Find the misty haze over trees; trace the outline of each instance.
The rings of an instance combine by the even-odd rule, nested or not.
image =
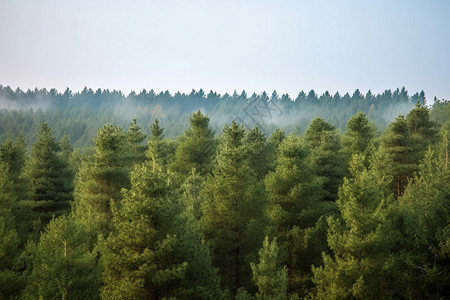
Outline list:
[[[166,129],[166,137],[174,138],[182,134],[187,127],[190,114],[199,110],[210,117],[212,128],[219,133],[223,125],[235,119],[241,122],[248,129],[257,125],[268,134],[278,127],[288,132],[295,131],[302,134],[314,117],[319,116],[343,131],[349,118],[359,111],[364,112],[379,130],[383,130],[400,114],[406,115],[418,101],[422,105],[427,104],[423,90],[410,96],[404,87],[393,91],[387,90],[380,94],[373,94],[370,90],[363,94],[357,89],[351,94],[331,94],[327,91],[319,96],[312,90],[306,93],[302,91],[293,99],[287,94],[280,95],[275,92],[249,95],[244,91],[221,95],[213,91],[193,90],[188,94],[176,92],[173,96],[168,91],[157,93],[153,90],[148,91],[144,89],[138,93],[132,92],[127,96],[118,91],[84,89],[74,94],[68,87],[63,93],[53,89],[39,89],[23,91],[19,87],[15,90],[0,85],[0,141],[4,140],[8,134],[16,135],[21,132],[30,144],[37,135],[40,124],[47,122],[52,127],[57,138],[61,138],[65,133],[69,135],[71,143],[76,147],[91,146],[97,130],[106,122],[126,127],[133,118],[137,119],[143,128],[148,128],[156,117]],[[272,105],[269,117],[267,110],[267,102]],[[257,108],[265,117],[257,116]],[[247,108],[253,104],[257,106]]]
[[[409,95],[405,88],[374,95],[370,91],[363,95],[358,89],[352,94],[301,92],[295,99],[274,92],[248,95],[243,91],[232,95],[192,90],[191,94],[145,91],[124,95],[119,91],[85,89],[78,93],[41,90],[27,91],[0,86],[0,299],[381,299],[445,299],[450,297],[450,172],[448,161],[450,130],[450,106],[448,101],[438,99],[428,108],[424,92]]]

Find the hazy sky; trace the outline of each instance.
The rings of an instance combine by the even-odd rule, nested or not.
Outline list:
[[[405,86],[411,94],[423,89],[428,99],[439,98],[450,99],[450,1],[387,0],[383,1],[307,1],[185,0],[135,1],[104,0],[75,1],[53,0],[0,0],[0,84],[25,89],[38,87],[79,90],[84,87],[118,89],[126,93],[148,89],[190,92],[191,88],[217,91],[221,93],[245,89],[247,93],[277,90],[279,94],[288,93],[294,97],[301,91],[313,89],[320,94],[326,90],[352,93],[358,87],[364,94],[369,89],[376,93]]]

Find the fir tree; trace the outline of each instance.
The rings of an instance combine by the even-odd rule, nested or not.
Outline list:
[[[216,149],[216,142],[214,138],[214,133],[210,127],[209,123],[210,119],[199,111],[192,114],[189,120],[191,126],[185,131],[185,135],[181,138],[175,154],[175,160],[171,168],[186,178],[191,171],[194,167],[201,176],[212,172],[212,162]]]
[[[244,142],[246,145],[249,152],[249,164],[255,173],[256,177],[261,180],[266,175],[269,170],[270,166],[268,159],[269,159],[269,146],[266,141],[263,131],[262,133],[257,126],[249,131],[245,137]]]
[[[202,242],[199,234],[180,213],[180,208],[171,190],[170,179],[155,165],[149,163],[138,167],[131,175],[132,186],[130,190],[124,192],[121,207],[113,211],[113,230],[110,236],[100,243],[102,247],[104,271],[103,277],[105,284],[101,291],[104,299],[158,299],[176,297],[182,299],[221,299],[218,277],[212,267],[208,249]]]
[[[381,173],[365,169],[364,163],[365,158],[361,155],[355,154],[350,165],[352,178],[345,178],[342,187],[339,191],[339,197],[337,202],[342,218],[329,217],[328,221],[330,228],[328,232],[328,243],[334,255],[323,254],[323,266],[313,268],[316,291],[315,298],[320,299],[377,299],[381,296],[388,298],[395,298],[399,296],[393,289],[398,270],[394,260],[390,260],[389,256],[396,246],[397,232],[391,228],[388,216],[388,208],[395,204],[389,188],[390,179]]]
[[[270,219],[271,232],[277,238],[281,251],[280,257],[281,261],[287,268],[287,294],[292,295],[294,291],[305,292],[310,285],[310,264],[319,260],[321,251],[325,250],[326,245],[321,245],[317,238],[323,230],[320,226],[316,228],[316,223],[321,215],[329,213],[334,204],[321,202],[322,194],[322,178],[315,176],[310,164],[307,147],[302,142],[298,136],[291,135],[280,144],[277,166],[275,172],[269,172],[265,180],[266,188],[269,193],[269,200],[268,215]]]
[[[141,132],[141,127],[137,125],[137,120],[133,118],[133,122],[130,124],[129,129],[127,133],[128,141],[131,147],[130,152],[131,159],[133,164],[137,164],[142,163],[145,159],[145,146],[141,145],[144,140],[145,140],[146,136],[146,135]]]
[[[342,157],[339,154],[341,147],[338,133],[336,129],[333,125],[326,122],[320,117],[313,120],[305,132],[305,140],[310,148],[310,155],[313,169],[315,173],[323,179],[324,193],[325,191],[324,199],[328,201],[335,201],[337,197],[337,191],[342,182],[342,178],[344,175],[344,166]]]
[[[364,112],[358,111],[356,115],[352,116],[347,122],[346,126],[346,130],[342,136],[342,149],[347,158],[348,161],[350,161],[353,154],[358,154],[367,156],[369,154],[371,141],[373,140],[376,134],[376,128],[374,124],[368,120],[368,119]],[[365,162],[366,168],[368,165],[368,161]]]
[[[243,287],[247,289],[252,288],[251,281],[251,274],[249,263],[255,260],[258,248],[263,238],[264,211],[266,203],[264,190],[261,182],[257,180],[248,163],[248,150],[243,142],[245,133],[243,128],[233,121],[232,125],[223,127],[224,133],[213,172],[213,177],[208,178],[202,193],[202,215],[200,224],[212,253],[214,265],[219,268],[219,272],[221,276],[223,288],[229,290],[232,297],[235,297],[239,288]]]
[[[70,174],[66,172],[67,164],[62,160],[58,154],[60,150],[60,146],[56,141],[50,128],[47,123],[43,123],[36,140],[33,144],[30,153],[30,158],[26,166],[26,176],[30,179],[31,193],[31,197],[34,202],[34,210],[39,213],[39,217],[45,222],[48,222],[53,214],[59,215],[68,212],[72,198],[72,191]]]
[[[8,166],[4,163],[0,161],[0,298],[5,297],[5,299],[9,296],[14,296],[14,293],[17,293],[16,281],[18,280],[18,275],[13,271],[13,267],[19,248],[20,239],[16,227],[16,219],[14,215],[14,211],[16,203],[14,192],[12,187],[12,183],[9,179],[9,174]]]
[[[286,268],[279,265],[279,248],[276,242],[276,237],[270,244],[267,235],[263,243],[263,247],[259,251],[259,264],[251,263],[253,275],[253,280],[258,287],[258,291],[256,294],[256,299],[277,299],[279,300],[288,299],[286,293]]]
[[[393,172],[394,178],[392,185],[392,189],[395,197],[397,199],[403,194],[409,179],[413,177],[414,171],[416,171],[418,161],[414,161],[414,152],[412,142],[410,138],[408,127],[406,121],[403,116],[399,115],[394,122],[390,123],[388,128],[383,137],[381,147],[391,155],[392,159],[390,168]]]
[[[122,159],[125,154],[126,136],[124,131],[118,126],[114,126],[110,124],[105,124],[103,128],[98,130],[98,135],[95,141],[95,153],[91,160],[84,161],[77,174],[75,190],[75,216],[78,221],[87,222],[91,236],[95,238],[99,232],[105,234],[109,231],[110,221],[112,216],[111,205],[119,203],[121,198],[120,190],[125,187],[129,187],[129,170],[126,165],[126,161]]]
[[[28,284],[22,293],[21,299],[99,299],[100,275],[101,270],[99,265],[97,252],[91,250],[89,245],[85,227],[81,224],[75,221],[72,216],[63,216],[52,220],[41,236],[37,244],[31,243],[27,244],[26,254],[28,262],[28,274],[29,272]]]

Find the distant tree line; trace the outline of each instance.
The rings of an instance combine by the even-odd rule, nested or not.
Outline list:
[[[410,96],[404,87],[393,91],[387,90],[380,94],[373,94],[370,90],[364,95],[358,89],[351,94],[331,94],[327,91],[319,96],[312,90],[307,93],[302,91],[293,99],[287,94],[279,95],[275,90],[271,93],[248,94],[244,91],[231,94],[226,93],[222,95],[212,91],[207,93],[201,89],[187,94],[178,92],[172,95],[167,91],[157,93],[153,90],[148,91],[144,89],[138,93],[132,92],[126,96],[121,91],[84,88],[81,92],[73,93],[68,87],[62,94],[55,89],[12,90],[9,86],[0,86],[0,141],[4,141],[9,134],[16,135],[22,133],[29,144],[36,138],[41,123],[46,122],[53,128],[55,136],[59,139],[66,133],[76,148],[91,146],[96,134],[96,130],[106,122],[125,127],[131,119],[136,118],[144,128],[148,128],[156,117],[166,129],[166,137],[174,138],[182,134],[187,128],[189,117],[193,112],[200,110],[211,118],[212,129],[219,132],[223,125],[234,120],[243,123],[247,131],[257,125],[268,135],[278,127],[287,132],[304,133],[310,122],[318,116],[333,124],[343,131],[348,119],[359,111],[364,112],[379,130],[383,130],[400,114],[406,115],[418,101],[422,105],[426,105],[426,98],[423,91]]]

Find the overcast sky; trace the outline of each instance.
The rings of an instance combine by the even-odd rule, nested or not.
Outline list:
[[[357,87],[364,93],[370,89],[376,93],[405,86],[410,94],[424,90],[428,99],[439,98],[450,99],[450,1],[394,1],[307,1],[185,0],[136,1],[102,0],[77,1],[49,0],[0,0],[0,84],[23,88],[56,88],[61,92],[67,87],[79,92],[83,87],[119,89],[126,93],[148,89],[189,92],[192,88],[217,91],[221,93],[246,90],[247,93],[277,90],[279,94],[288,93],[294,98],[300,91],[313,89],[320,94],[327,90],[331,92],[352,93]]]

